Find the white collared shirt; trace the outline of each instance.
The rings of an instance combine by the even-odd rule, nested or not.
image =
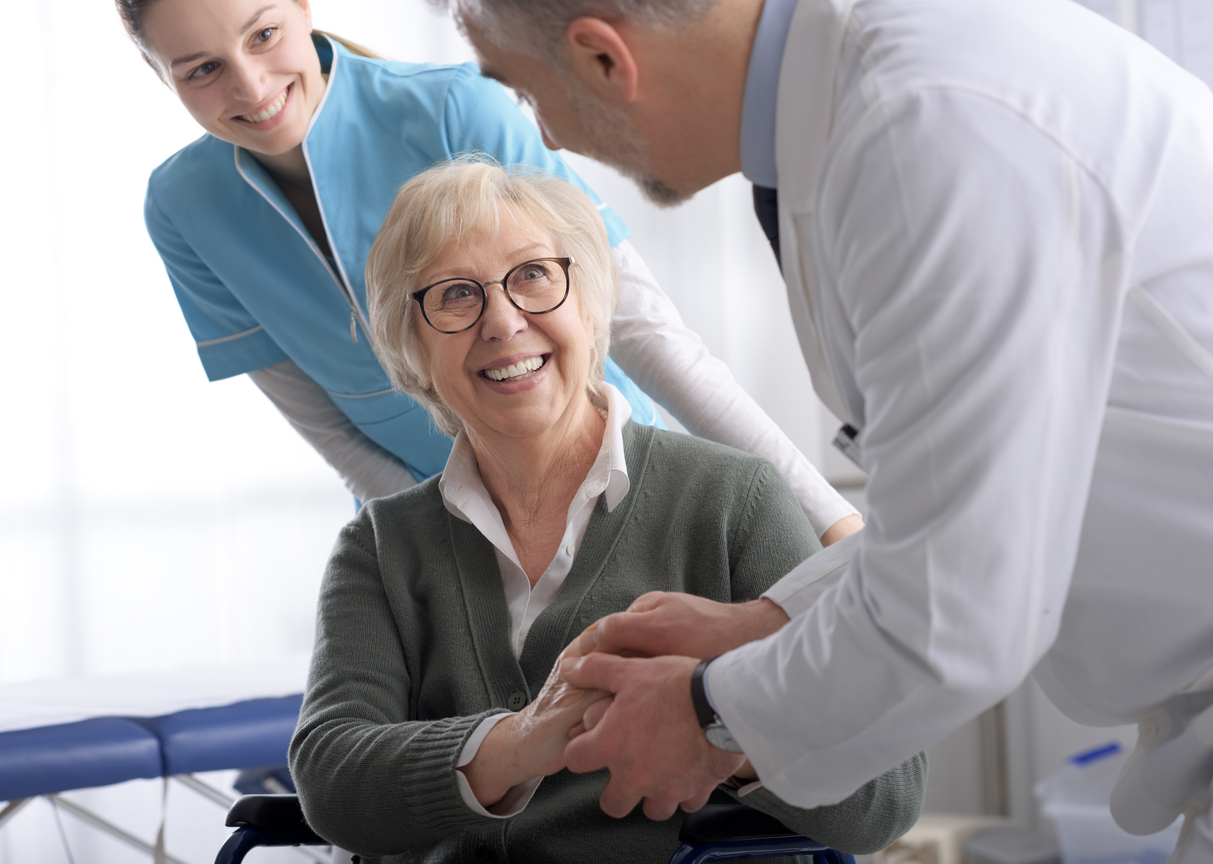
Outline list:
[[[521,655],[532,622],[554,601],[573,565],[598,497],[603,495],[609,512],[627,495],[630,485],[624,456],[622,430],[631,415],[631,406],[615,387],[605,383],[601,387],[607,402],[606,425],[600,449],[584,480],[569,505],[565,532],[557,553],[533,587],[522,568],[499,511],[483,483],[472,446],[464,432],[458,434],[438,485],[445,505],[454,516],[474,526],[494,545],[511,622],[511,646],[517,658]],[[463,773],[456,770],[456,779],[464,802],[476,813],[495,818],[509,818],[524,809],[543,777],[538,777],[515,787],[489,811],[477,802]],[[462,750],[456,768],[463,767],[472,761],[490,730],[503,718],[510,716],[508,712],[485,718],[471,735]]]
[[[609,410],[603,440],[595,460],[568,508],[565,531],[557,553],[533,587],[523,569],[497,508],[482,481],[471,444],[464,432],[458,434],[438,485],[445,505],[455,517],[471,524],[493,544],[501,572],[511,623],[511,646],[517,658],[521,655],[527,634],[534,621],[557,596],[571,568],[598,497],[603,494],[609,512],[625,497],[630,487],[623,449],[622,428],[631,415],[631,406],[618,390],[609,384],[602,384]]]

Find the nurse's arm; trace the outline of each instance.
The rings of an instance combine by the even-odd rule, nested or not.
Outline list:
[[[686,327],[677,310],[630,242],[625,239],[613,248],[620,278],[620,297],[612,323],[611,355],[642,389],[672,413],[692,434],[760,456],[771,462],[788,483],[824,546],[857,531],[864,525],[855,509],[832,487],[767,414],[738,383],[725,363],[714,357],[695,333]]]
[[[249,376],[299,434],[336,470],[351,493],[362,501],[394,494],[416,484],[416,480],[401,461],[361,432],[331,400],[323,389],[290,359],[249,373]]]

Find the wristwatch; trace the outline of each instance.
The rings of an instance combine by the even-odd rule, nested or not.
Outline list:
[[[709,743],[721,750],[733,753],[743,753],[744,751],[729,731],[722,720],[713,709],[707,698],[704,686],[703,678],[708,666],[717,657],[712,657],[700,662],[692,673],[691,680],[691,696],[700,726]]]

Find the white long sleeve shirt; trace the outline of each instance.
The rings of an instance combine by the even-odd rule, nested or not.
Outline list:
[[[768,594],[796,618],[777,635],[722,656],[708,671],[715,706],[771,791],[800,807],[831,803],[949,732],[1009,693],[1032,671],[1061,709],[1082,722],[1125,723],[1186,699],[1213,703],[1213,310],[1213,93],[1149,46],[1076,5],[1056,0],[798,0],[780,69],[776,152],[783,261],[794,318],[820,396],[857,430],[870,508],[867,529],[807,561]]]
[[[611,355],[640,387],[675,416],[691,433],[771,460],[791,487],[818,536],[842,518],[856,513],[735,379],[726,365],[710,353],[696,334],[688,328],[635,249],[626,239],[613,249],[621,291],[612,324]],[[390,495],[416,483],[400,461],[366,436],[332,402],[325,392],[289,359],[249,375],[297,431],[337,470],[352,493],[363,500]]]
[[[609,384],[602,384],[608,410],[600,451],[569,505],[564,535],[556,554],[534,586],[530,585],[497,507],[482,480],[474,451],[466,435],[458,434],[439,483],[445,508],[458,518],[475,526],[494,546],[511,623],[511,645],[516,657],[521,656],[526,637],[533,622],[555,599],[571,569],[599,495],[604,496],[608,512],[613,511],[630,490],[622,433],[624,426],[631,416],[631,406],[619,391]],[[524,810],[543,779],[534,777],[511,788],[502,800],[487,809],[478,802],[462,772],[456,771],[456,781],[465,804],[476,813],[491,818],[508,818]],[[456,768],[471,764],[491,729],[510,713],[500,713],[481,720],[462,749]]]

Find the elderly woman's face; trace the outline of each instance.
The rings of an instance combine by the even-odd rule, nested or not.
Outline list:
[[[428,373],[439,396],[458,415],[474,439],[494,434],[515,438],[541,434],[561,424],[579,423],[588,403],[586,387],[594,338],[592,321],[578,300],[575,271],[570,295],[560,307],[544,314],[526,314],[512,305],[498,282],[509,270],[531,259],[560,256],[552,237],[524,214],[508,209],[503,212],[499,230],[482,225],[448,246],[422,274],[418,284],[426,286],[447,278],[468,277],[489,284],[483,316],[471,329],[455,334],[442,334],[428,325],[419,313],[415,320],[416,334],[422,341],[428,361]]]

